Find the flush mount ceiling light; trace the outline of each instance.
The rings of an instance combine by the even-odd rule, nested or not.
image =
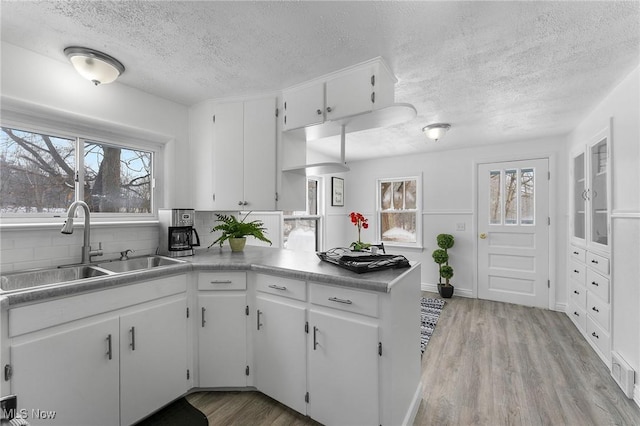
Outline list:
[[[116,59],[104,53],[89,48],[73,46],[64,49],[64,53],[69,59],[78,73],[88,80],[92,81],[95,85],[111,83],[117,79],[125,70],[123,64]]]
[[[423,133],[429,138],[437,141],[443,137],[447,132],[450,129],[451,125],[446,123],[437,123],[435,124],[428,125],[422,128]]]

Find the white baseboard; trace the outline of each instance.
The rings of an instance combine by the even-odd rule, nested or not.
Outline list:
[[[454,295],[470,298],[474,298],[472,290],[466,289],[460,289],[456,287],[454,291]],[[436,293],[438,293],[437,284],[421,283],[421,291]]]
[[[568,305],[567,303],[556,303],[555,308],[552,310],[559,312],[567,313]]]
[[[420,381],[417,388],[408,410],[402,423],[402,425],[413,425],[421,402],[422,401],[423,385],[422,381]]]
[[[634,395],[633,399],[637,406],[640,407],[640,385],[635,385],[634,388]]]

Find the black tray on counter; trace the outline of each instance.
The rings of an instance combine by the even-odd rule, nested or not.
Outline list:
[[[402,268],[411,266],[409,262],[403,255],[383,254],[373,254],[365,252],[354,252],[346,248],[335,248],[324,252],[316,252],[317,256],[322,260],[352,271],[359,273],[371,272],[380,270]]]

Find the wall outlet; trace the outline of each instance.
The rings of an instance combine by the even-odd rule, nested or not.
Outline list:
[[[464,223],[457,223],[456,226],[456,231],[465,231],[466,227],[466,224]]]

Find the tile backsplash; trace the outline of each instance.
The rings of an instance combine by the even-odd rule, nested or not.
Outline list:
[[[34,268],[49,267],[81,262],[81,249],[83,242],[83,229],[82,225],[75,227],[73,234],[69,235],[61,234],[61,227],[49,228],[36,227],[32,228],[26,227],[18,229],[7,228],[0,230],[0,273],[6,273]],[[111,260],[119,257],[119,253],[126,249],[134,249],[136,255],[155,254],[159,241],[159,225],[154,223],[146,224],[108,225],[92,224],[91,231],[91,246],[95,249],[102,243],[103,256],[93,258],[96,260]]]

